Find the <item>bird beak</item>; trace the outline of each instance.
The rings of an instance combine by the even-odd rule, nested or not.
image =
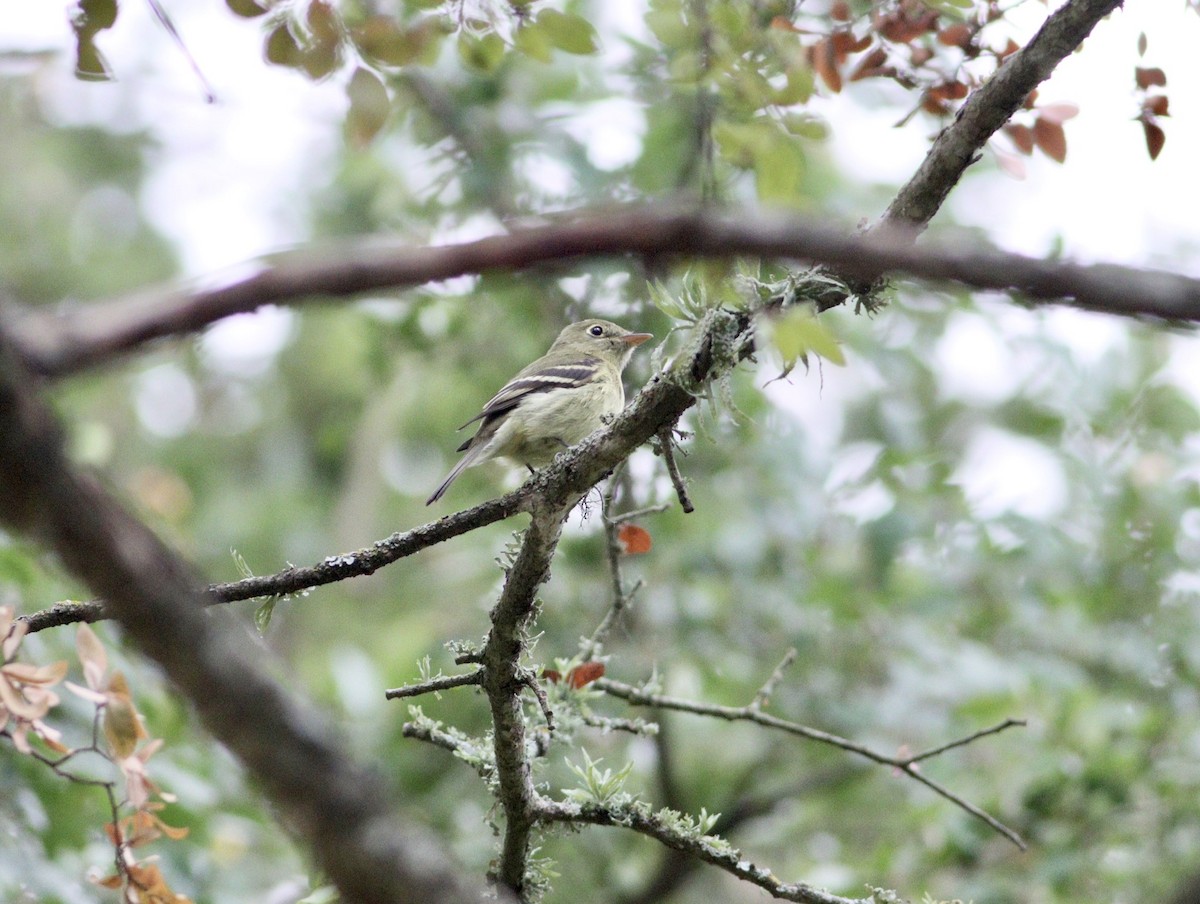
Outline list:
[[[630,346],[637,347],[653,337],[653,334],[643,332],[641,333],[630,333],[620,338],[622,342]]]

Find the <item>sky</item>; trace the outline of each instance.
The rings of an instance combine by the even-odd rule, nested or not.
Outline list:
[[[92,123],[149,130],[159,144],[141,203],[149,217],[179,247],[185,279],[224,280],[262,254],[303,243],[308,237],[306,198],[294,186],[323,182],[322,165],[336,156],[346,101],[341,78],[318,84],[262,61],[260,23],[236,19],[221,5],[193,0],[163,0],[218,99],[210,105],[188,63],[143,3],[123,3],[117,25],[98,41],[117,73],[117,86],[74,79],[67,5],[27,3],[7,16],[0,51],[53,49],[61,53],[38,73],[39,89],[53,117],[65,123]],[[1067,123],[1068,151],[1066,166],[1037,155],[1025,159],[1026,178],[1017,180],[986,160],[957,187],[947,202],[956,221],[981,228],[1002,249],[1041,257],[1057,249],[1077,260],[1166,267],[1200,277],[1200,236],[1196,221],[1195,162],[1200,155],[1200,16],[1180,4],[1132,0],[1098,27],[1080,52],[1069,57],[1040,90],[1041,101],[1075,103],[1081,112]],[[852,180],[896,186],[912,173],[926,152],[933,126],[920,116],[898,129],[896,106],[863,104],[857,87],[812,103],[831,124],[830,155]],[[992,435],[973,445],[961,480],[985,508],[1052,517],[1062,479],[1010,435]],[[989,324],[965,315],[952,317],[935,355],[954,390],[969,402],[996,404],[1019,389],[1019,377],[1004,341]],[[286,342],[291,316],[271,311],[221,322],[205,335],[201,349],[225,368],[245,373],[266,365]],[[645,117],[634,105],[616,98],[574,120],[575,135],[590,142],[593,162],[618,166],[637,152]],[[1148,39],[1143,65],[1161,65],[1167,72],[1172,116],[1164,122],[1168,139],[1159,160],[1150,162],[1134,114],[1133,71],[1140,32]],[[767,394],[800,417],[836,428],[840,400],[865,390],[864,377],[851,366],[823,379],[771,385]],[[1081,356],[1097,356],[1122,339],[1127,324],[1115,319],[1064,310],[1037,317],[1037,326],[1073,343]],[[152,421],[163,397],[185,390],[183,371],[169,370],[139,381],[138,405]],[[1199,345],[1181,336],[1169,372],[1200,401]],[[641,1],[617,0],[599,5],[601,17],[618,30],[644,35]],[[1010,12],[1014,38],[1022,44],[1043,19],[1048,7],[1026,0]],[[1034,315],[1016,307],[1004,315],[1011,331],[1030,330]],[[1026,479],[1005,484],[988,478],[998,470],[1023,472]],[[166,433],[187,430],[188,420],[177,418],[157,424]],[[618,41],[601,50],[615,64],[626,50]],[[482,220],[454,237],[468,238],[492,228]],[[869,220],[883,211],[863,210],[856,214]]]

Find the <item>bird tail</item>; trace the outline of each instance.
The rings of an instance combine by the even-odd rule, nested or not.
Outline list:
[[[462,458],[454,467],[426,501],[427,506],[439,500],[444,494],[452,482],[460,475],[462,471],[476,463],[482,451],[487,444],[483,442],[475,442],[469,441],[465,444],[467,448]],[[478,439],[478,435],[473,439]]]

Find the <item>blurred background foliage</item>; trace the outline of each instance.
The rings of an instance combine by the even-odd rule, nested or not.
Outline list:
[[[1042,310],[901,282],[874,319],[839,308],[822,317],[849,359],[842,369],[816,359],[779,381],[782,362],[770,353],[734,378],[734,405],[693,411],[682,465],[697,509],[644,517],[654,550],[625,562],[626,578],[646,583],[607,646],[609,675],[635,684],[657,672],[669,693],[722,704],[746,704],[790,646],[800,652],[768,711],[890,751],[924,749],[1013,716],[1030,724],[925,763],[926,772],[1019,830],[1031,845],[1025,854],[916,783],[838,752],[754,727],[591,700],[598,714],[656,717],[663,729],[656,740],[583,731],[574,742],[611,768],[634,762],[630,788],[655,805],[724,814],[732,842],[777,875],[860,896],[866,884],[979,902],[1163,901],[1200,863],[1200,724],[1198,720],[1200,515],[1196,397],[1182,375],[1197,346],[1187,333],[1073,312]],[[763,27],[790,7],[654,2],[644,11],[651,38],[620,42],[597,7],[570,4],[565,15],[455,26],[441,9],[416,2],[395,10],[393,30],[349,3],[342,34],[317,4],[274,7],[263,29],[267,60],[351,85],[344,147],[323,180],[292,186],[307,199],[310,236],[327,240],[396,233],[419,243],[478,232],[501,218],[673,192],[778,203],[849,220],[878,213],[891,188],[848,181],[821,147],[827,124],[804,112],[814,81],[793,34]],[[677,291],[683,271],[637,261],[581,261],[517,275],[492,274],[359,301],[244,317],[51,387],[76,453],[215,581],[239,578],[239,560],[259,575],[348,551],[514,485],[519,476],[487,467],[468,472],[433,512],[422,501],[452,461],[457,427],[517,368],[540,353],[566,321],[597,314],[665,338],[676,323],[648,302],[650,280]],[[383,689],[417,679],[419,661],[454,672],[448,640],[480,640],[502,576],[495,562],[519,522],[481,529],[374,574],[280,602],[264,639],[277,669],[336,713],[353,748],[392,775],[406,816],[429,825],[464,869],[481,876],[493,856],[491,799],[468,767],[399,733],[409,707],[384,702]],[[157,159],[153,137],[49,117],[34,71],[0,79],[0,271],[5,299],[30,306],[113,296],[172,276],[178,251],[147,220],[139,194]],[[160,850],[173,886],[200,902],[294,902],[318,879],[226,753],[210,741],[168,686],[130,650],[118,654],[152,734],[166,739],[154,777],[180,799],[165,814],[193,834]],[[103,899],[84,877],[107,866],[103,799],[5,748],[0,758],[0,898],[49,904]],[[559,874],[547,902],[751,900],[760,894],[704,866],[691,873],[651,841],[618,830],[551,834],[541,848]],[[611,590],[595,501],[573,520],[544,593],[534,661],[569,657],[605,614]],[[81,593],[40,550],[0,534],[0,600],[26,613]],[[659,460],[644,448],[631,458],[617,499],[622,510],[675,500]],[[488,730],[486,703],[472,689],[419,701],[425,713],[478,735]],[[30,659],[72,658],[73,631],[59,628],[26,641]],[[580,751],[556,744],[536,779],[569,788]],[[67,702],[56,720],[80,743],[91,730],[86,708]],[[252,602],[213,613],[252,632]],[[628,97],[645,113],[645,134],[621,129]],[[645,351],[627,371],[631,389],[651,373]],[[622,45],[617,65],[592,49]],[[721,291],[721,268],[696,268]],[[229,5],[247,17],[260,9],[248,0]],[[98,627],[115,654],[120,632]],[[697,56],[700,34],[719,43]],[[945,215],[936,228],[961,236]]]

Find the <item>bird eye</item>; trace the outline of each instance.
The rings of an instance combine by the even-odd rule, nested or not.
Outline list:
[[[594,325],[589,329],[588,333],[594,337],[599,337],[603,335],[604,331],[602,326],[598,325]]]

